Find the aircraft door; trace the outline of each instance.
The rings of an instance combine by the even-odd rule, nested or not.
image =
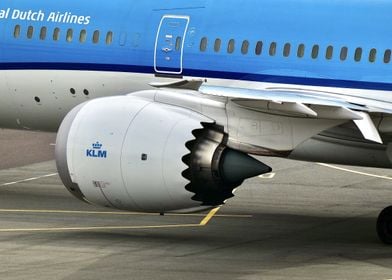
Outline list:
[[[187,16],[165,15],[161,20],[158,30],[155,46],[154,65],[155,70],[157,73],[168,74],[182,74],[183,68],[183,53],[185,38],[189,23],[190,18]]]

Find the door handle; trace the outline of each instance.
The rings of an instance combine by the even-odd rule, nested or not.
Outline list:
[[[163,50],[162,51],[166,53],[170,52],[173,50],[170,48],[166,47],[161,49]]]

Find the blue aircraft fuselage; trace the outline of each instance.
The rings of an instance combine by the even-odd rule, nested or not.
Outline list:
[[[5,0],[0,3],[0,69],[81,70],[128,72],[175,76],[177,75],[239,80],[336,87],[387,90],[392,90],[391,52],[392,44],[392,30],[390,24],[391,1],[313,1],[309,0],[285,1],[248,0],[244,1],[225,0],[159,1],[148,0],[144,1],[115,0],[97,5],[90,1],[21,1]]]

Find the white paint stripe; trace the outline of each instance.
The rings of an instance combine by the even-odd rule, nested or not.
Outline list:
[[[59,174],[57,173],[50,173],[52,174],[48,174],[40,176],[29,178],[12,182],[5,183],[0,185],[0,187],[14,185],[20,183],[32,181],[40,179],[49,177],[56,176]]]
[[[48,145],[52,146],[56,146],[56,144],[55,143],[51,143]]]
[[[361,172],[345,168],[338,167],[333,165],[321,163],[318,163],[319,165],[330,168],[342,171],[356,174],[366,176],[383,179],[390,180],[392,180],[392,177],[380,175],[373,174],[369,173]]]
[[[265,174],[259,175],[258,177],[262,179],[273,179],[275,177],[276,173],[267,173]]]

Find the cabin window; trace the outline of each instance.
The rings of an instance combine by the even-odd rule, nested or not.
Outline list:
[[[391,53],[392,51],[389,49],[387,49],[384,54],[384,63],[390,63],[391,59]]]
[[[362,48],[356,48],[354,58],[355,61],[357,62],[361,61],[362,55]]]
[[[231,39],[228,44],[228,47],[227,52],[231,54],[234,52],[235,48],[235,40],[233,39]]]
[[[215,41],[214,46],[214,51],[216,52],[220,52],[221,47],[221,43],[222,43],[221,39],[217,38]]]
[[[99,43],[99,40],[100,34],[99,30],[95,30],[93,34],[93,43],[95,44]]]
[[[283,55],[285,57],[289,57],[291,49],[291,45],[290,43],[286,43],[284,46]]]
[[[333,56],[333,46],[328,46],[326,50],[326,58],[327,60],[331,60]]]
[[[60,34],[60,30],[59,28],[55,28],[53,34],[53,39],[54,41],[58,41],[59,39]]]
[[[141,37],[142,37],[141,33],[137,32],[135,33],[133,33],[131,39],[131,43],[133,48],[139,48],[140,46]],[[178,46],[182,47],[182,43],[184,42],[180,41],[180,45]],[[194,43],[193,42],[188,46],[193,46]],[[113,34],[112,32],[108,32],[112,34],[111,35],[113,38]],[[178,38],[182,39],[182,37],[180,37]]]
[[[181,49],[182,37],[178,36],[176,39],[175,48],[176,51],[180,51]]]
[[[314,45],[312,49],[311,57],[314,59],[318,59],[317,58],[319,54],[319,45]]]
[[[80,31],[79,40],[80,43],[82,43],[86,42],[87,35],[87,31],[84,29]]]
[[[377,50],[374,48],[370,50],[369,55],[369,62],[374,63],[376,60]]]
[[[73,38],[73,29],[69,29],[67,30],[66,41],[68,42],[72,42]]]
[[[27,32],[27,37],[28,39],[32,39],[34,31],[34,27],[33,26],[29,26]]]
[[[263,42],[262,41],[258,41],[255,48],[255,54],[257,55],[261,55],[263,46]]]
[[[120,46],[125,46],[127,42],[127,33],[125,32],[121,32],[119,39],[119,42]]]
[[[46,27],[42,27],[40,31],[40,40],[45,40],[47,35],[47,29]]]
[[[241,53],[244,55],[248,54],[249,49],[249,45],[250,45],[249,41],[245,40],[246,41],[243,41],[241,49]]]
[[[113,40],[113,32],[109,31],[106,36],[106,44],[108,45],[112,44]],[[180,39],[182,38],[180,37],[179,37]]]
[[[200,45],[200,50],[201,52],[205,52],[207,48],[208,41],[207,37],[203,37],[201,40]]]
[[[276,52],[277,44],[276,42],[272,42],[270,45],[269,51],[269,55],[271,56],[275,56]]]
[[[14,29],[14,38],[19,38],[21,30],[21,26],[20,25],[16,25]]]
[[[342,47],[341,50],[340,55],[340,59],[341,61],[345,61],[347,59],[348,53],[348,48],[346,47]]]
[[[304,44],[300,44],[298,47],[297,53],[297,57],[300,58],[304,57],[305,53],[305,46]]]

